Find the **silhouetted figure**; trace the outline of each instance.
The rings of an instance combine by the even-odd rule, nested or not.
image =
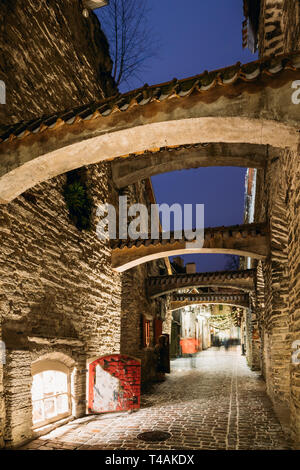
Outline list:
[[[164,379],[164,374],[166,373],[170,373],[170,368],[169,349],[168,340],[166,335],[162,335],[158,337],[158,342],[156,345],[154,349],[157,356],[157,364],[156,368],[157,374],[159,379],[162,380]]]

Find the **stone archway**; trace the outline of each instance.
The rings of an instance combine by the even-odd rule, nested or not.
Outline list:
[[[255,272],[254,268],[249,270],[231,271],[224,271],[203,273],[187,274],[180,274],[152,277],[147,280],[147,289],[149,297],[153,299],[171,293],[180,289],[188,289],[200,287],[213,287],[237,290],[244,292],[250,292],[254,290],[254,282]]]

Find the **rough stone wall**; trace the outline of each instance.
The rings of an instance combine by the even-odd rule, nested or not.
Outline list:
[[[288,241],[290,228],[287,222],[287,207],[286,200],[287,182],[283,176],[286,162],[286,156],[285,158],[269,161],[267,169],[266,178],[268,184],[267,193],[267,211],[271,234],[271,254],[264,267],[266,291],[265,334],[269,336],[270,355],[270,379],[267,383],[268,390],[274,401],[278,401],[288,404],[289,400],[290,387],[289,378],[290,356],[290,346],[288,342],[289,324],[289,286],[288,255]]]
[[[108,201],[114,203],[115,193],[111,185],[110,164],[89,166],[88,179],[92,198],[95,206],[93,216],[93,229],[89,232],[79,232],[69,220],[66,206],[61,192],[66,176],[62,175],[38,186],[24,194],[11,203],[0,208],[1,278],[1,310],[3,317],[2,333],[7,349],[7,363],[4,369],[4,383],[6,406],[6,421],[5,440],[9,446],[31,437],[31,364],[35,359],[51,352],[60,352],[74,359],[79,374],[76,379],[76,416],[85,413],[85,377],[86,359],[120,351],[121,283],[121,275],[112,271],[110,261],[111,252],[107,242],[98,240],[95,230],[97,220],[95,212],[98,203]],[[42,342],[31,338],[43,338]],[[74,340],[81,343],[73,345]]]
[[[261,343],[259,331],[259,313],[256,296],[253,295],[251,301],[251,305],[249,309],[247,309],[248,329],[247,328],[249,350],[247,348],[247,359],[249,367],[253,370],[261,370],[261,363],[260,359],[261,353]]]
[[[283,19],[284,41],[284,52],[292,51],[296,51],[300,50],[300,0],[285,0],[283,7]]]
[[[4,436],[6,445],[15,445],[32,436],[31,424],[31,365],[33,361],[55,353],[74,361],[75,368],[73,416],[81,416],[86,410],[86,360],[120,350],[121,276],[110,269],[110,247],[97,239],[95,231],[96,218],[94,210],[92,232],[79,232],[69,220],[62,190],[66,176],[62,175],[25,193],[10,204],[0,208],[1,278],[0,288],[1,314],[3,322],[0,338],[5,341],[7,349],[7,362],[5,366],[0,365],[0,448]],[[0,0],[1,13],[0,24],[0,79],[6,83],[6,105],[0,106],[0,129],[18,122],[35,119],[79,106],[94,100],[101,100],[117,91],[110,73],[112,66],[107,42],[96,16],[91,11],[88,19],[83,16],[83,4],[81,0]],[[116,202],[117,192],[112,188],[110,165],[89,166],[88,173],[91,195],[95,205],[100,202]]]
[[[299,0],[262,0],[261,9],[259,33],[259,50],[260,58],[274,54],[276,55],[293,51],[296,51],[300,49],[300,4]]]
[[[299,167],[299,153],[287,151],[281,156],[268,161],[264,179],[261,175],[258,181],[256,199],[256,220],[266,219],[270,222],[271,254],[262,266],[265,289],[264,310],[260,317],[260,327],[263,344],[262,359],[262,370],[266,380],[268,392],[273,401],[278,412],[286,422],[290,421],[293,438],[295,442],[300,442],[300,427],[299,398],[300,394],[299,379],[299,367],[291,363],[292,342],[300,338],[299,306],[299,274],[300,270],[299,229],[300,225],[299,214],[299,194],[300,190]]]
[[[5,81],[7,92],[7,104],[0,106],[0,129],[3,130],[9,124],[30,120],[80,106],[95,100],[100,100],[115,92],[115,85],[111,77],[112,62],[109,55],[108,44],[95,14],[92,11],[87,19],[82,15],[83,7],[82,0],[0,0],[1,13],[0,22],[0,80]]]

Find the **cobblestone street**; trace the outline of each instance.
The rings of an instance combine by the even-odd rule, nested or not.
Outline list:
[[[89,416],[73,421],[26,445],[21,449],[41,449],[45,450],[58,449],[140,449],[146,450],[171,449],[287,449],[289,448],[265,391],[264,383],[257,373],[250,371],[246,364],[245,358],[241,356],[239,348],[228,350],[212,348],[198,354],[196,359],[178,359],[172,362],[172,372],[163,383],[155,385],[154,393],[143,395],[141,410],[131,414],[125,413]],[[164,442],[152,443],[143,442],[136,437],[139,433],[152,430],[168,431],[172,436]]]

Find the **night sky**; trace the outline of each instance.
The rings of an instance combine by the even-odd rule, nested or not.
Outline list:
[[[211,0],[207,2],[203,0],[151,0],[152,9],[149,20],[153,26],[154,33],[159,45],[157,56],[149,61],[140,82],[131,82],[131,88],[135,88],[146,83],[153,84],[171,80],[175,77],[179,79],[198,74],[206,70],[213,70],[239,62],[246,63],[257,59],[256,55],[251,54],[249,50],[242,50],[242,42],[243,0]],[[178,171],[159,175],[152,177],[152,182],[156,198],[158,203],[200,203],[205,204],[205,226],[232,225],[242,223],[243,217],[245,174],[247,170],[243,168],[219,167],[211,167]],[[197,271],[201,272],[225,269],[226,258],[222,255],[188,255],[184,257],[186,262],[197,261]],[[129,87],[124,87],[121,91],[126,91]]]

